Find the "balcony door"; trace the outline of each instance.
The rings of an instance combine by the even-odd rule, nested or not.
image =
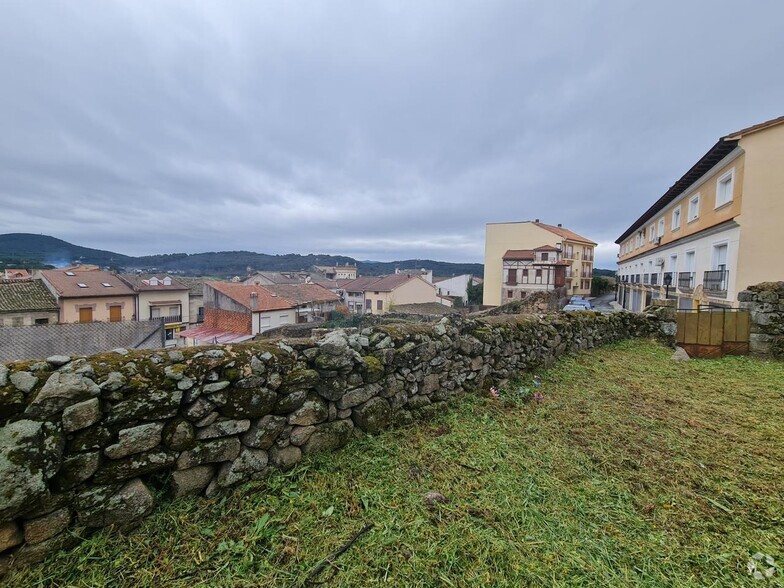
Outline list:
[[[725,271],[727,268],[727,255],[728,247],[726,243],[725,244],[714,246],[713,251],[713,265],[712,269],[719,271]]]

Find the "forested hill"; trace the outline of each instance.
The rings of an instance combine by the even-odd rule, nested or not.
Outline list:
[[[262,270],[275,271],[291,271],[306,270],[315,265],[334,265],[357,264],[361,275],[380,275],[394,272],[395,268],[408,269],[426,268],[433,271],[435,276],[448,276],[466,273],[483,276],[483,264],[455,263],[420,259],[389,262],[358,261],[350,257],[321,254],[295,254],[273,255],[244,251],[209,252],[192,254],[179,253],[134,257],[108,251],[81,247],[50,236],[22,233],[0,235],[0,267],[24,267],[65,266],[77,261],[86,264],[93,264],[114,269],[131,271],[136,269],[166,272],[181,272],[188,275],[205,275],[225,277],[238,275],[243,276],[252,271]]]

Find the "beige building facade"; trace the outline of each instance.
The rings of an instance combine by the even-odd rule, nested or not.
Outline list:
[[[784,265],[778,259],[778,237],[784,225],[784,116],[722,137],[703,157],[619,237],[618,271],[619,285],[617,300],[625,309],[640,312],[654,299],[666,296],[677,300],[677,307],[684,310],[707,306],[737,307],[737,293],[753,283],[784,280]]]
[[[515,285],[508,281],[509,274],[504,272],[504,257],[508,251],[526,250],[531,251],[549,246],[558,250],[558,259],[564,262],[563,267],[564,283],[570,295],[589,295],[591,290],[594,254],[596,243],[560,225],[548,225],[537,220],[533,221],[490,223],[486,224],[486,240],[485,247],[483,304],[491,306],[497,306],[508,301],[507,297],[509,290],[519,290],[519,280]]]
[[[40,275],[44,283],[56,299],[59,307],[59,322],[63,323],[131,321],[135,319],[135,294],[131,288],[111,272],[87,269],[73,268],[64,270],[43,270]]]
[[[344,286],[350,312],[369,314],[384,314],[393,310],[396,305],[424,303],[435,303],[444,304],[444,299],[438,295],[437,288],[417,273],[408,274],[403,272],[376,278],[358,278],[356,287],[349,283]]]

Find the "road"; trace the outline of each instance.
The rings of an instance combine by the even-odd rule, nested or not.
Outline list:
[[[614,291],[600,296],[590,299],[591,304],[595,310],[602,312],[609,312],[615,310],[609,305],[610,301],[613,301],[615,296]]]

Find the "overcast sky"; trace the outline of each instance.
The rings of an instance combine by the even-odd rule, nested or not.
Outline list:
[[[3,0],[0,21],[0,232],[43,232],[81,245],[135,254],[243,249],[269,253],[335,253],[366,259],[432,258],[451,261],[482,261],[485,223],[540,218],[543,222],[560,223],[600,243],[597,267],[615,267],[615,239],[723,134],[784,114],[783,1],[525,1],[461,0],[395,2],[347,1],[63,1]]]

